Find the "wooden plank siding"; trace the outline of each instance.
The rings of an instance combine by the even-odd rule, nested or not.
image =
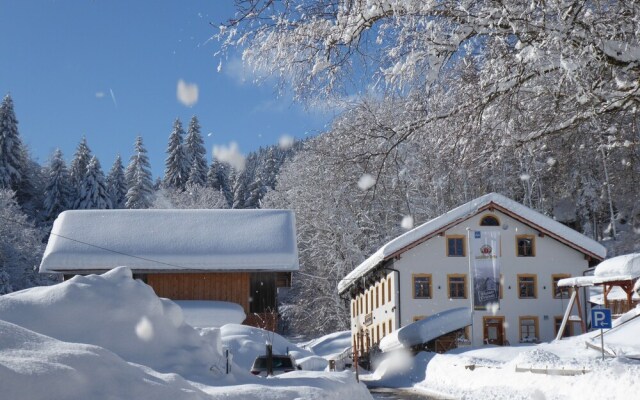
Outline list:
[[[249,314],[250,306],[249,302],[250,280],[250,273],[246,272],[240,272],[238,273],[172,273],[150,274],[146,275],[148,285],[151,286],[159,297],[165,297],[174,300],[213,300],[233,302],[241,305],[247,314]]]

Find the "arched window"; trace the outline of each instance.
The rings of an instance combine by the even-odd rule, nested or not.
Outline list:
[[[500,223],[497,217],[492,215],[485,215],[481,220],[480,225],[483,226],[500,226]]]

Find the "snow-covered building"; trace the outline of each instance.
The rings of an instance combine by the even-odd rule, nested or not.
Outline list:
[[[606,258],[606,250],[602,245],[554,220],[499,194],[491,193],[456,208],[407,232],[384,245],[343,279],[338,286],[339,294],[350,301],[353,346],[364,352],[398,329],[424,319],[432,320],[443,335],[453,333],[467,336],[473,345],[511,343],[553,340],[560,326],[569,296],[569,289],[558,287],[558,280],[569,277],[582,276],[585,270]],[[492,262],[495,279],[475,279],[470,273],[478,274],[475,264],[488,258]],[[468,313],[456,312],[460,326],[454,327],[442,322],[447,310],[466,308]],[[471,297],[480,298],[479,293],[493,293],[495,301],[479,307],[476,300],[472,313]],[[490,237],[495,241],[474,251],[473,238]],[[419,330],[429,333],[429,341],[433,338],[434,327],[421,326]],[[413,332],[406,339],[420,334]]]
[[[247,317],[245,324],[274,329],[277,323],[277,289],[290,286],[292,272],[299,269],[294,213],[286,210],[80,210],[63,212],[56,218],[40,267],[40,273],[61,273],[67,278],[80,274],[102,273],[119,266],[128,266],[135,276],[152,287],[158,296],[176,300],[209,300],[233,302],[242,306]]]

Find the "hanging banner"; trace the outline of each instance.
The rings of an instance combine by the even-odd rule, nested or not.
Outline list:
[[[500,232],[492,231],[473,231],[470,236],[469,241],[471,267],[473,276],[473,299],[474,309],[479,310],[486,310],[489,304],[497,308],[499,304],[500,269],[499,256]]]

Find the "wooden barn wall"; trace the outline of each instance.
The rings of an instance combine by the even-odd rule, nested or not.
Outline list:
[[[247,314],[249,313],[249,305],[250,273],[166,273],[161,274],[147,274],[147,284],[151,286],[159,297],[165,297],[174,300],[213,300],[233,302],[241,305]]]

